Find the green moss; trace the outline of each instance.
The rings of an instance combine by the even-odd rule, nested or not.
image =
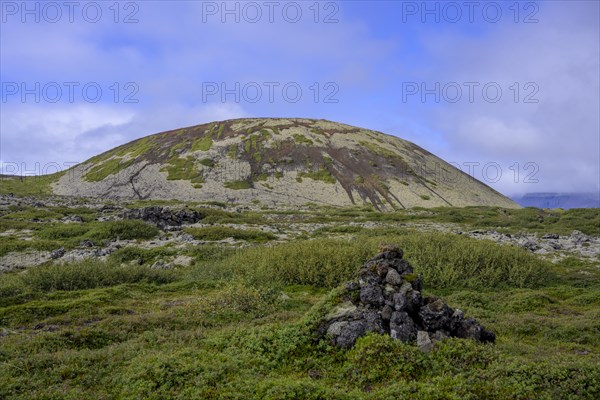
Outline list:
[[[361,176],[356,176],[354,180],[355,184],[363,184],[364,182],[364,178]]]
[[[195,140],[192,145],[191,151],[208,151],[212,147],[213,141],[211,137],[210,136],[206,136]]]
[[[183,150],[185,146],[190,144],[185,142],[181,142],[177,144],[173,146],[172,146],[169,152],[169,157],[172,157],[177,156],[182,152],[178,150]]]
[[[398,158],[400,157],[397,153],[379,145],[368,141],[360,141],[359,144],[366,148],[368,150],[372,153],[388,158]]]
[[[200,164],[210,168],[214,167],[215,163],[214,160],[207,158],[203,158],[205,159],[200,160]]]
[[[228,148],[227,153],[227,157],[231,159],[235,159],[237,156],[238,145],[230,145]]]
[[[312,145],[314,144],[312,140],[301,134],[294,134],[293,137],[295,142],[299,144],[303,144]]]
[[[337,181],[325,167],[321,167],[321,168],[315,171],[305,172],[300,172],[299,175],[300,178],[306,177],[315,180],[320,181],[331,184],[333,184]]]
[[[428,195],[420,195],[420,198],[424,200],[429,200],[432,198]]]
[[[224,124],[221,124],[216,131],[215,136],[215,137],[217,140],[221,139],[225,126]]]
[[[225,188],[236,190],[250,189],[252,187],[250,183],[248,181],[242,180],[238,180],[240,181],[233,181],[225,182],[224,185]]]
[[[122,171],[132,165],[136,161],[132,159],[125,161],[119,158],[113,158],[93,166],[84,176],[84,180],[91,182],[96,182],[104,180],[108,177],[118,173]]]
[[[195,163],[195,159],[192,155],[185,158],[175,157],[170,159],[168,164],[160,170],[167,173],[167,180],[187,180],[191,182],[195,188],[201,188],[204,182],[202,174],[196,167]]]

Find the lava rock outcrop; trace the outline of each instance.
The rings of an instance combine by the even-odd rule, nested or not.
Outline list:
[[[413,272],[413,267],[403,257],[403,251],[395,246],[383,246],[380,253],[364,264],[359,273],[357,281],[350,282],[345,286],[347,300],[326,316],[320,328],[321,333],[331,338],[333,344],[343,348],[351,348],[358,338],[370,332],[389,335],[394,338],[406,342],[416,342],[422,350],[429,351],[435,342],[449,337],[468,338],[481,342],[495,342],[495,334],[477,323],[474,319],[465,317],[462,311],[450,307],[440,299],[434,296],[422,297],[422,278]]]
[[[152,223],[156,225],[163,230],[167,230],[171,227],[178,227],[187,224],[193,224],[198,222],[205,217],[203,214],[195,210],[187,209],[179,209],[175,210],[167,207],[155,206],[151,206],[149,207],[129,210],[123,213],[123,218],[128,219],[138,219]]]

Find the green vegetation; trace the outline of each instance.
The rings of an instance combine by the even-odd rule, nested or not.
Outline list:
[[[186,228],[186,232],[192,235],[197,240],[215,241],[230,238],[260,243],[276,239],[277,237],[271,233],[252,229],[238,229],[220,226],[211,226],[213,227],[193,228]]]
[[[159,231],[155,226],[136,220],[121,220],[117,221],[97,222],[63,224],[59,223],[44,224],[21,221],[23,225],[16,228],[32,229],[31,240],[24,240],[13,236],[3,237],[0,249],[0,257],[13,251],[39,250],[44,251],[50,251],[63,247],[70,249],[77,247],[82,241],[87,240],[100,243],[105,240],[113,241],[118,239],[127,240],[146,240],[155,237]],[[0,227],[13,229],[16,227],[5,223],[15,220],[0,219]]]
[[[201,188],[204,181],[202,174],[196,167],[195,163],[196,161],[192,155],[185,158],[175,157],[170,159],[168,164],[160,170],[167,173],[167,180],[187,180],[191,182],[195,188]]]
[[[49,175],[15,177],[0,176],[0,195],[13,194],[19,196],[33,196],[48,195],[52,194],[51,185],[59,180],[67,171],[63,171],[61,172]]]
[[[40,229],[37,234],[37,237],[50,240],[73,239],[78,242],[87,239],[100,241],[101,240],[115,240],[118,238],[123,240],[144,239],[150,239],[156,236],[159,231],[155,226],[138,220],[120,220],[118,221],[108,221],[100,223],[96,222],[82,225],[76,224],[53,224]]]
[[[83,177],[85,181],[92,182],[97,182],[105,179],[109,176],[114,175],[127,168],[132,165],[135,161],[135,159],[131,159],[124,161],[120,158],[111,158],[111,159],[98,163],[96,163],[93,167],[89,169]]]
[[[227,153],[227,157],[231,159],[235,159],[237,156],[238,146],[236,145],[230,145],[228,148]]]
[[[357,227],[336,228],[344,233],[360,232],[355,241],[328,239],[302,240],[281,244],[268,249],[258,248],[240,250],[231,260],[225,260],[222,268],[226,269],[228,265],[235,265],[236,271],[260,279],[274,279],[285,285],[298,284],[332,288],[352,278],[370,254],[374,254],[379,244],[387,241],[399,244],[410,257],[417,273],[422,274],[424,280],[430,287],[442,289],[448,287],[477,289],[507,286],[518,287],[537,287],[552,275],[551,266],[520,248],[498,245],[492,242],[445,234],[404,231],[393,234],[387,234],[382,230],[362,230]]]
[[[359,144],[364,147],[372,153],[376,154],[389,159],[397,159],[402,160],[401,156],[395,152],[379,145],[368,141],[360,141]]]
[[[409,210],[400,210],[393,212],[382,213],[374,210],[362,210],[355,208],[333,208],[321,207],[312,214],[311,222],[330,222],[343,221],[352,216],[355,222],[377,221],[386,222],[411,222],[424,221],[440,223],[456,223],[464,225],[466,229],[494,229],[502,232],[511,233],[522,231],[544,233],[554,233],[562,235],[569,235],[574,230],[578,230],[586,234],[600,236],[600,209],[543,210],[535,208],[507,209],[496,207],[480,207],[474,206],[460,208],[446,207],[424,208],[415,207]]]
[[[248,212],[242,213],[230,212],[222,210],[207,208],[196,208],[205,216],[201,221],[205,224],[260,224],[267,223],[263,215],[255,212]]]
[[[311,212],[233,212],[191,205],[206,215],[203,224],[266,224],[284,229],[298,222],[333,221],[337,223],[283,243],[274,243],[275,236],[262,230],[216,226],[185,229],[200,240],[219,240],[231,237],[250,242],[231,247],[225,243],[148,248],[132,245],[119,249],[104,261],[92,260],[56,265],[48,264],[0,276],[0,399],[146,398],[151,399],[396,399],[595,399],[600,397],[600,369],[596,356],[600,351],[600,272],[597,260],[570,257],[553,264],[519,248],[447,233],[420,232],[399,227],[404,222],[454,222],[471,229],[486,227],[565,234],[576,228],[593,234],[598,228],[598,210],[547,211],[534,209],[509,210],[489,207],[416,209],[384,214],[367,207],[340,209],[311,205]],[[440,343],[429,353],[420,352],[416,345],[373,334],[360,338],[351,350],[340,350],[315,334],[321,317],[345,299],[341,287],[383,243],[397,243],[424,282],[423,295],[437,295],[498,334],[494,346],[453,338]],[[54,249],[84,240],[153,239],[159,232],[154,226],[138,221],[95,222],[96,209],[54,207],[38,208],[22,206],[0,212],[0,230],[29,229],[30,241],[11,236],[2,237],[2,247]],[[152,263],[182,255],[193,257],[192,265],[168,270],[151,269]],[[67,215],[81,215],[84,222],[61,225],[52,221]],[[354,224],[367,221],[391,223],[387,227],[368,228]]]
[[[238,180],[240,181],[233,181],[225,182],[224,185],[225,188],[236,190],[250,189],[252,187],[250,183],[248,181],[242,180]]]
[[[298,172],[298,178],[302,179],[304,177],[319,181],[326,182],[324,183],[334,184],[336,181],[335,177],[329,172],[329,170],[324,167],[322,167],[315,171],[303,172]]]
[[[301,134],[294,134],[293,137],[295,142],[299,144],[313,145],[314,143],[311,139]]]
[[[147,153],[157,146],[156,135],[153,135],[139,139],[115,148],[109,151],[93,157],[86,162],[96,164],[100,164],[111,158],[122,158],[126,156],[131,159],[135,159],[143,154]]]
[[[420,198],[424,200],[429,200],[432,198],[428,195],[420,195]]]
[[[62,265],[48,265],[28,270],[26,274],[10,275],[0,288],[0,293],[5,292],[14,297],[33,292],[76,291],[113,286],[125,283],[147,282],[160,284],[173,281],[175,277],[173,271],[155,270],[139,265],[122,265],[117,263],[94,260],[86,260],[79,262]],[[0,326],[3,318],[10,314],[10,309],[4,309],[5,313],[0,313]]]
[[[205,136],[195,140],[192,145],[191,151],[201,151],[205,152],[209,150],[212,146],[213,142],[212,138],[209,136]]]
[[[203,158],[205,159],[200,160],[200,164],[210,168],[214,167],[215,163],[214,160],[207,158]]]

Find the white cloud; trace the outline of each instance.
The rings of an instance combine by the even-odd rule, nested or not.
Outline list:
[[[539,183],[531,185],[505,180],[491,185],[505,193],[532,191],[599,191],[600,162],[599,83],[599,22],[597,18],[589,18],[590,14],[598,15],[598,2],[545,2],[537,24],[511,24],[491,29],[486,36],[468,37],[463,34],[449,32],[442,36],[429,36],[428,41],[432,59],[435,66],[424,78],[427,82],[478,82],[482,85],[487,82],[497,82],[503,89],[503,99],[497,103],[486,101],[479,95],[473,103],[462,101],[456,104],[444,103],[427,114],[431,128],[443,132],[447,145],[442,156],[456,160],[496,161],[508,166],[516,162],[522,164],[529,161],[539,164]],[[536,104],[524,103],[525,95],[533,92],[522,87],[528,82],[534,82],[540,90],[534,97],[540,101]],[[510,88],[516,81],[521,89],[516,103],[513,97],[515,93]]]

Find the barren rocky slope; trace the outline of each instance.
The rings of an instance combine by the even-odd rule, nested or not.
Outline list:
[[[371,204],[381,211],[414,207],[489,205],[511,208],[518,207],[516,203],[425,150],[405,140],[373,131],[323,120],[299,119],[238,119],[195,126],[147,136],[99,155],[62,174],[52,186],[54,194],[74,196],[131,199],[175,199],[185,201],[216,201],[277,207],[312,203],[341,206]]]

